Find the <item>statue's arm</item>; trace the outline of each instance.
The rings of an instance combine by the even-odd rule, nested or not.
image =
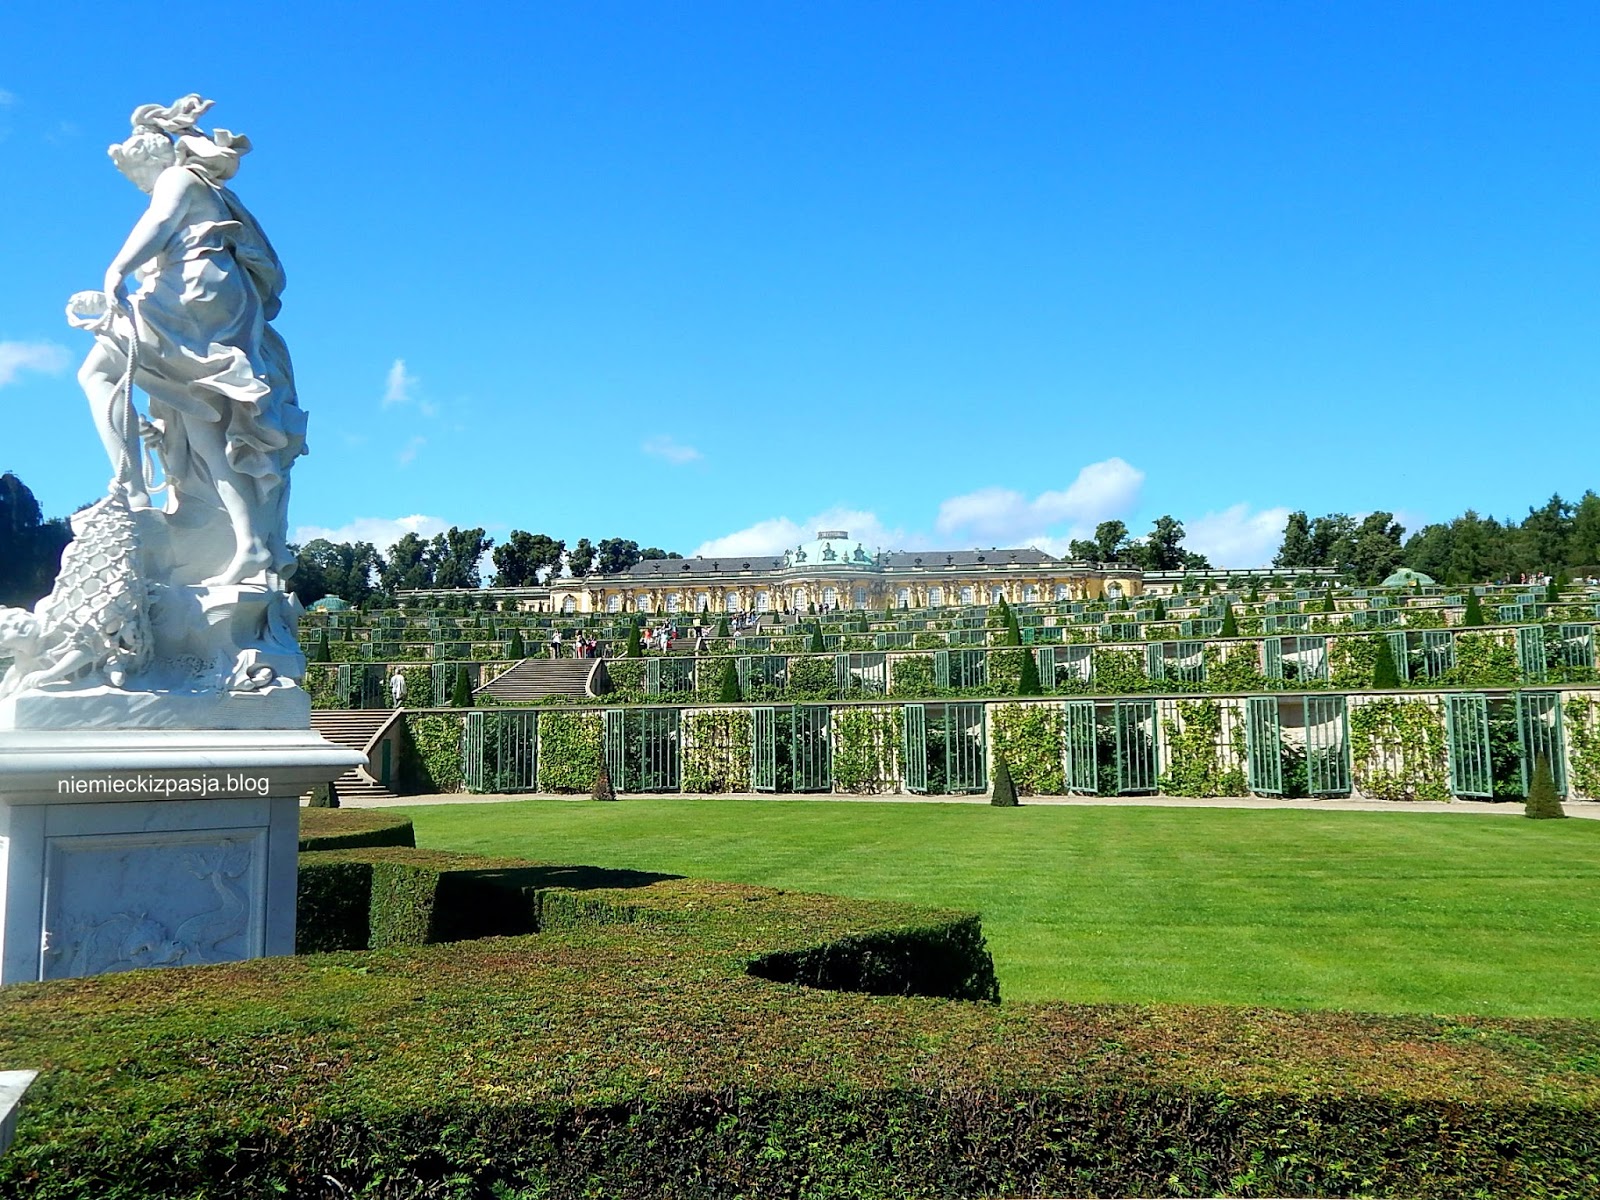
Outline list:
[[[186,214],[193,189],[205,186],[186,169],[174,167],[166,170],[158,178],[152,192],[149,206],[108,268],[105,283],[105,290],[120,300],[125,294],[123,284],[127,275],[154,256],[181,226]]]

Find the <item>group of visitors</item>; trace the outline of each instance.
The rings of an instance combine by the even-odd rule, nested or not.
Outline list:
[[[679,636],[675,623],[669,623],[654,627],[648,627],[643,631],[642,640],[645,645],[652,646],[662,653],[667,653]]]
[[[592,659],[600,656],[599,642],[591,635],[580,632],[574,636],[572,646],[572,657],[580,659]],[[562,657],[563,638],[560,629],[553,629],[549,641],[550,659],[556,659]]]

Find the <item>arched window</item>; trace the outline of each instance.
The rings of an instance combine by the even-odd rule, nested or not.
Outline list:
[[[942,607],[944,603],[944,595],[942,586],[934,586],[929,589],[928,603],[930,608],[935,608]]]
[[[897,591],[897,600],[898,606],[902,609],[909,609],[911,606],[911,592],[909,588],[903,587]]]
[[[666,603],[665,610],[668,613],[678,613],[680,604],[680,596],[676,593],[669,593],[665,599]]]
[[[853,594],[853,606],[857,609],[865,609],[867,605],[867,590],[864,588],[855,588]]]
[[[806,587],[798,587],[794,589],[792,603],[794,608],[797,612],[805,610],[809,603],[809,596]]]
[[[607,613],[618,613],[622,611],[623,598],[620,593],[613,593],[607,597],[606,606]]]
[[[1035,603],[1038,599],[1038,588],[1036,585],[1028,584],[1023,587],[1023,603]]]
[[[733,614],[741,611],[741,605],[738,592],[733,591],[727,591],[724,597],[724,610],[726,613]]]
[[[965,586],[960,589],[960,603],[965,606],[969,606],[975,604],[975,595],[974,588],[970,586]]]
[[[562,599],[561,611],[565,614],[573,614],[576,610],[576,602],[574,596],[568,595]]]
[[[1000,587],[996,586],[990,588],[990,604],[998,605],[1004,598],[1004,589]]]
[[[1054,588],[1054,599],[1057,601],[1064,601],[1069,599],[1069,589],[1067,585],[1063,584],[1057,584]]]
[[[822,601],[826,607],[833,608],[837,606],[838,602],[838,593],[836,588],[829,586],[823,588]]]
[[[705,613],[710,611],[711,603],[711,598],[709,593],[699,593],[696,598],[696,612]]]
[[[1106,585],[1106,594],[1113,599],[1120,598],[1123,593],[1122,585],[1117,581],[1114,580]]]
[[[763,590],[756,593],[756,611],[760,613],[765,613],[771,611],[771,602],[770,593]]]

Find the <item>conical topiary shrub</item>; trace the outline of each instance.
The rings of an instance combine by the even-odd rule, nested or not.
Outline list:
[[[629,628],[625,644],[624,657],[631,658],[640,658],[643,654],[642,644],[639,627],[636,623]]]
[[[1536,757],[1525,805],[1525,816],[1532,819],[1560,819],[1567,817],[1557,792],[1548,760],[1542,754]]]
[[[824,653],[826,649],[820,622],[813,627],[810,649],[811,653]]]
[[[1373,684],[1374,689],[1396,689],[1402,686],[1397,665],[1393,655],[1389,639],[1385,634],[1376,635],[1377,651],[1374,663]]]
[[[311,661],[317,663],[330,663],[332,659],[327,631],[325,628],[320,632],[318,640],[314,648]]]
[[[1325,592],[1320,611],[1324,613],[1333,613],[1337,611],[1337,607],[1333,591],[1330,587]]]
[[[1239,627],[1231,604],[1224,606],[1224,612],[1218,636],[1225,637],[1239,637]]]
[[[1466,600],[1463,626],[1484,626],[1486,622],[1480,598],[1474,590],[1468,593]]]
[[[510,658],[519,660],[527,657],[526,647],[520,628],[514,631],[510,643],[508,653]]]
[[[599,758],[596,776],[592,791],[592,798],[596,800],[614,801],[617,797],[609,774],[609,770],[605,755],[602,753]]]
[[[451,706],[465,708],[473,706],[472,690],[469,672],[466,665],[462,664],[458,668],[452,693]]]
[[[991,804],[1000,807],[1014,807],[1019,805],[1017,792],[1004,755],[996,755],[993,774]]]
[[[1167,610],[1162,598],[1158,596],[1154,602],[1152,613],[1152,619],[1156,621],[1165,621],[1167,618]]]
[[[719,686],[718,701],[724,703],[738,703],[742,701],[742,697],[735,660],[730,657],[725,660]]]
[[[1021,670],[1017,692],[1018,696],[1039,696],[1045,694],[1034,654],[1030,649],[1024,649]]]
[[[719,619],[716,628],[715,637],[724,639],[731,636],[731,632],[729,622],[725,613]]]

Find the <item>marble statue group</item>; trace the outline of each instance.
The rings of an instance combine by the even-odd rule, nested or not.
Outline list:
[[[0,608],[0,664],[12,663],[0,680],[0,703],[22,697],[76,695],[81,722],[85,692],[98,697],[98,725],[162,724],[160,696],[212,697],[215,713],[230,695],[294,688],[304,665],[294,638],[297,610],[284,585],[294,562],[286,541],[290,471],[305,450],[305,413],[299,408],[288,350],[273,326],[284,284],[283,266],[255,218],[229,187],[251,142],[225,129],[199,126],[213,102],[191,94],[167,106],[144,104],[133,111],[131,135],[108,150],[116,169],[150,199],[108,268],[101,288],[72,295],[67,320],[95,339],[77,375],[112,471],[107,496],[72,518],[74,534],[52,593],[29,611]],[[56,724],[39,708],[35,719]]]

